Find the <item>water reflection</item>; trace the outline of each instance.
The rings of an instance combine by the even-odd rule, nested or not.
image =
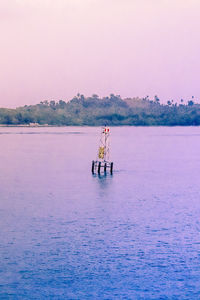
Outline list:
[[[97,187],[97,191],[99,194],[99,195],[101,198],[109,195],[112,188],[112,184],[113,182],[114,176],[109,173],[103,173],[99,174],[94,174],[92,175],[95,180],[96,185]]]
[[[91,175],[95,178],[98,178],[100,182],[104,180],[105,182],[106,178],[108,180],[112,178],[113,178],[113,174],[107,173],[103,172],[105,173],[102,173],[98,174],[100,173],[95,174],[95,173]]]

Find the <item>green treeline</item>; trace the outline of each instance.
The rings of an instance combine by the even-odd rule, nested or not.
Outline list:
[[[25,106],[13,109],[0,108],[0,124],[5,125],[32,125],[36,124],[43,125],[61,126],[72,125],[79,125],[98,126],[106,124],[111,125],[159,126],[174,126],[178,125],[183,126],[200,125],[200,104],[194,103],[193,99],[184,104],[183,100],[181,100],[181,104],[174,103],[173,101],[168,101],[167,104],[161,104],[159,99],[156,95],[152,101],[147,97],[142,99],[136,98],[123,99],[118,95],[111,94],[109,97],[100,98],[96,95],[87,98],[79,94],[67,103],[62,100],[57,102],[53,101],[43,101],[36,105]]]

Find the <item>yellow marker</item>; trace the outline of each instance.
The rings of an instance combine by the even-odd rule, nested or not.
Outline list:
[[[99,147],[99,153],[98,157],[101,159],[105,158],[104,157],[104,147]]]

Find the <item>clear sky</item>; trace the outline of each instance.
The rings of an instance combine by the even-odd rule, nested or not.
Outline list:
[[[163,101],[183,98],[187,100],[193,95],[196,99],[200,99],[200,0],[0,0],[0,106],[9,107],[38,103],[43,100],[68,100],[79,92],[87,96],[95,93],[103,96],[112,93],[119,94],[123,97],[153,95],[157,94]]]

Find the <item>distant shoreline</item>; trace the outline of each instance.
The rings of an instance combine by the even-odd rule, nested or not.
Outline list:
[[[22,124],[12,125],[0,124],[0,127],[21,127],[32,128],[47,127],[68,127],[66,126],[52,125],[36,125],[38,126],[30,125]]]
[[[35,126],[23,125],[8,125],[0,124],[0,128],[60,128],[77,127],[91,127],[89,128],[98,127],[102,127],[102,125],[41,125]],[[146,128],[151,127],[200,127],[200,125],[123,125],[119,124],[121,125],[109,125],[109,127],[142,127]]]
[[[21,107],[13,109],[0,108],[0,127],[20,127],[29,128],[52,127],[81,126],[85,126],[94,127],[107,125],[108,126],[134,126],[151,127],[162,126],[166,127],[183,126],[200,126],[200,104],[194,102],[193,98],[184,104],[184,99],[179,103],[177,103],[172,100],[167,102],[167,104],[161,104],[159,99],[156,95],[153,100],[149,99],[148,96],[144,98],[133,98],[123,99],[118,95],[111,94],[110,96],[101,98],[99,98],[96,94],[89,98],[79,94],[67,103],[62,100],[58,102],[52,101],[44,101],[39,103],[39,104]]]

